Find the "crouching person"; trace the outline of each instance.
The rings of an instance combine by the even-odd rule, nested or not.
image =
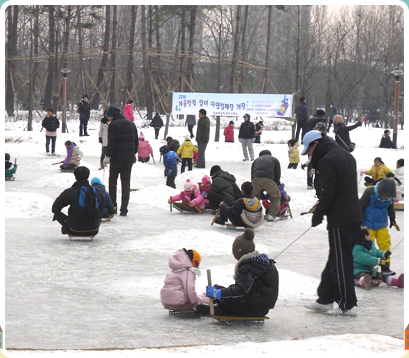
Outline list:
[[[62,226],[61,231],[63,235],[67,234],[73,236],[94,236],[98,233],[101,220],[101,212],[105,205],[104,194],[97,188],[92,188],[88,181],[90,172],[88,167],[80,166],[74,170],[74,174],[76,181],[71,187],[63,191],[55,200],[52,207],[52,211],[54,214],[53,221],[58,221]],[[68,212],[68,216],[60,211],[67,206],[69,206]]]
[[[254,231],[249,228],[245,228],[243,234],[237,237],[234,241],[232,247],[233,254],[237,262],[235,268],[234,277],[235,283],[226,288],[218,285],[206,287],[206,296],[210,298],[215,298],[215,304],[214,309],[215,315],[233,315],[245,317],[258,317],[266,315],[270,309],[274,308],[278,295],[278,285],[279,281],[278,274],[274,260],[269,259],[267,255],[263,253],[261,254],[255,250],[254,237]],[[195,308],[199,314],[206,316],[210,316],[210,307],[205,305],[199,305]]]

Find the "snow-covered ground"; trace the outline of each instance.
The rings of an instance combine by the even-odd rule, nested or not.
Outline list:
[[[276,259],[280,277],[280,291],[276,307],[267,314],[270,318],[263,327],[230,327],[207,318],[191,319],[170,316],[161,304],[159,293],[168,269],[168,257],[182,247],[196,249],[202,256],[202,275],[196,282],[197,292],[204,291],[207,283],[206,269],[211,268],[213,284],[231,285],[235,260],[231,254],[231,243],[240,232],[211,224],[212,214],[193,215],[170,212],[167,198],[183,190],[183,182],[188,178],[198,183],[215,163],[236,176],[239,185],[250,178],[251,162],[244,162],[237,136],[241,118],[235,124],[235,143],[214,142],[215,128],[213,123],[206,153],[206,169],[194,169],[176,177],[176,189],[166,187],[163,164],[159,162],[159,147],[166,143],[163,139],[155,140],[153,130],[141,119],[137,120],[138,132],[143,132],[153,148],[156,163],[136,163],[133,168],[131,186],[140,190],[131,193],[128,217],[115,217],[110,223],[102,223],[100,231],[94,242],[71,242],[60,233],[60,225],[52,221],[51,205],[57,196],[74,182],[73,174],[60,172],[54,163],[65,158],[64,141],[69,140],[76,142],[84,153],[82,164],[91,170],[91,178],[98,175],[107,187],[109,172],[98,170],[101,147],[98,141],[99,115],[89,123],[89,137],[78,137],[78,120],[68,121],[69,134],[58,132],[57,151],[61,158],[45,157],[45,133],[40,131],[40,119],[35,120],[33,132],[24,131],[27,122],[10,120],[5,123],[5,151],[18,160],[17,180],[5,183],[5,321],[4,334],[8,357],[52,354],[46,350],[67,350],[68,354],[92,354],[83,350],[99,350],[98,355],[126,354],[195,353],[233,354],[237,352],[282,354],[293,353],[334,355],[352,353],[381,356],[399,357],[404,354],[404,330],[408,321],[404,319],[404,290],[382,285],[369,291],[357,288],[359,317],[330,317],[304,309],[305,304],[316,299],[316,289],[328,255],[326,223],[310,229],[311,215],[299,215],[315,204],[314,192],[306,189],[306,170],[288,170],[287,142],[291,137],[291,127],[286,122],[270,119],[262,137],[262,143],[254,145],[256,157],[261,150],[268,149],[281,161],[282,179],[291,198],[292,219],[263,224],[255,233],[256,249]],[[388,167],[393,170],[398,159],[404,157],[404,131],[398,131],[398,150],[378,149],[383,130],[363,127],[350,132],[351,138],[358,146],[353,153],[359,170],[370,168],[376,156],[380,156]],[[392,267],[398,274],[404,271],[404,245],[402,241],[392,252]],[[404,212],[399,211],[396,220],[402,231],[390,230],[393,248],[404,238]],[[175,121],[167,133],[181,142],[188,132],[182,121]],[[362,180],[358,187],[360,196],[365,188]],[[230,120],[222,117],[222,129]],[[301,235],[300,240],[284,250]]]

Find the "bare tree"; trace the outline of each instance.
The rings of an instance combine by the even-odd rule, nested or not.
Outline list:
[[[45,110],[51,107],[52,93],[54,77],[55,67],[55,58],[53,58],[55,46],[55,22],[54,11],[55,9],[53,5],[48,5],[49,21],[49,35],[48,39],[49,43],[48,64],[48,68],[47,81],[46,85],[44,102],[43,109]]]

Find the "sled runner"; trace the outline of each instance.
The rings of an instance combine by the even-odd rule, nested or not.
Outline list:
[[[214,305],[213,298],[209,298],[210,308],[210,317],[216,321],[225,323],[232,326],[263,326],[266,319],[270,318],[266,316],[262,317],[252,317],[230,316],[219,316],[214,314]],[[210,269],[207,269],[208,286],[212,286],[211,281],[211,273]]]
[[[175,316],[187,318],[187,317],[192,318],[200,318],[200,315],[193,309],[189,309],[191,310],[169,310],[169,315],[173,315]]]
[[[92,242],[94,238],[94,236],[74,236],[70,235],[68,236],[71,242],[72,241],[87,241]]]
[[[244,227],[242,226],[237,226],[231,223],[225,223],[225,226],[229,229],[235,229],[244,230]]]
[[[378,279],[371,279],[371,283],[373,287],[376,287],[380,285],[383,281]],[[356,286],[359,286],[359,281],[358,279],[354,279],[354,282]]]

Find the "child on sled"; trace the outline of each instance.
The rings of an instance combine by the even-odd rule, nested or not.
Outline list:
[[[278,218],[281,220],[284,220],[288,218],[287,210],[288,208],[288,204],[291,199],[288,195],[284,188],[286,184],[282,183],[281,182],[278,186],[281,196],[280,207],[279,211],[276,216]],[[262,203],[264,207],[266,210],[265,216],[265,220],[270,221],[274,221],[274,217],[270,215],[269,216],[270,204],[270,200],[269,194],[265,191],[264,190],[261,194]]]
[[[230,220],[233,225],[241,227],[247,227],[256,228],[262,224],[263,220],[262,206],[260,201],[253,193],[253,188],[252,183],[247,181],[242,184],[241,189],[243,196],[242,198],[236,200],[232,206],[223,202],[220,205],[220,214],[214,222],[220,225],[225,225],[226,221]]]
[[[207,198],[208,192],[210,191],[211,187],[211,179],[209,176],[205,175],[202,179],[202,183],[198,183],[199,187],[203,200],[206,209],[211,209],[211,206],[209,201]]]
[[[183,203],[188,203],[190,207],[196,207],[203,211],[205,207],[202,196],[199,189],[197,185],[193,184],[188,178],[184,185],[184,190],[179,194],[172,196],[168,201],[169,204],[172,204],[174,202],[180,201]]]
[[[163,287],[160,292],[161,301],[165,309],[175,310],[179,311],[192,309],[199,305],[205,305],[209,304],[209,300],[204,293],[199,295],[198,296],[195,290],[195,281],[197,276],[200,276],[199,266],[201,258],[198,252],[194,250],[187,250],[183,248],[172,255],[169,260],[169,268],[172,270],[166,276]]]
[[[13,178],[17,170],[17,164],[12,164],[14,163],[10,162],[10,158],[11,158],[9,153],[5,153],[5,177],[8,178]]]
[[[372,283],[374,282],[378,283],[382,281],[386,283],[387,285],[402,288],[404,287],[404,276],[403,272],[397,279],[390,275],[382,275],[378,270],[378,266],[384,265],[386,261],[392,253],[389,251],[382,251],[376,248],[375,243],[371,240],[371,236],[367,230],[364,230],[365,235],[363,239],[355,245],[353,250],[354,264],[354,272],[355,278],[358,282],[359,286],[363,287],[367,290],[372,289]]]

